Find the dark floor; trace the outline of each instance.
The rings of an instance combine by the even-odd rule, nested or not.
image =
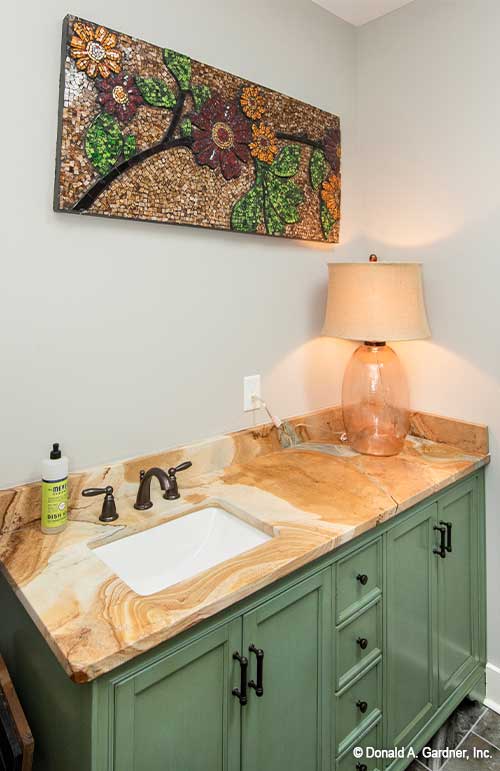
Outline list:
[[[443,771],[500,771],[500,715],[484,707],[480,703],[465,699],[445,724],[434,736],[426,747],[434,751],[444,750],[444,748],[461,750],[467,752],[467,757],[458,758],[454,757],[424,757],[424,750],[420,753],[419,758],[410,765],[408,771],[437,771],[443,769]]]

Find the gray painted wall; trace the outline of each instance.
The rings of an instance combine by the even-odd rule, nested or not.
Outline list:
[[[500,107],[498,76],[500,69],[500,5],[497,0],[419,0],[360,29],[358,38],[359,64],[359,166],[362,173],[362,195],[357,215],[368,248],[386,259],[423,261],[427,304],[433,340],[396,345],[410,375],[414,407],[490,424],[492,461],[487,473],[489,620],[488,648],[490,661],[500,666],[499,560],[500,528],[499,506],[500,494],[500,321],[499,304],[500,268],[500,163],[499,139]]]
[[[2,133],[2,259],[0,418],[3,445],[0,486],[38,478],[40,460],[53,440],[61,441],[74,469],[168,447],[260,422],[266,417],[242,412],[243,375],[261,373],[264,393],[276,414],[290,415],[339,402],[339,385],[349,346],[332,340],[316,340],[321,328],[327,273],[325,263],[334,256],[347,256],[354,235],[355,29],[307,0],[254,0],[250,3],[222,0],[160,3],[150,0],[133,3],[53,0],[8,4],[4,10],[4,28],[10,30],[2,45],[4,79]],[[292,241],[144,223],[83,218],[51,212],[57,116],[61,21],[68,11],[161,45],[166,45],[340,115],[344,134],[343,247],[322,247]]]

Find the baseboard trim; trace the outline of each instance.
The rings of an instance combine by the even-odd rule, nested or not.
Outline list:
[[[500,714],[500,668],[490,663],[486,664],[486,697],[484,701],[485,706]]]

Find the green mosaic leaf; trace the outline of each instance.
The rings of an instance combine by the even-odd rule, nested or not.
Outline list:
[[[173,91],[169,88],[165,82],[157,78],[142,78],[137,76],[135,80],[138,88],[145,102],[150,105],[157,107],[171,109],[176,103],[176,97]]]
[[[180,126],[180,132],[181,136],[186,137],[190,137],[192,134],[192,123],[190,119],[191,118],[185,118],[182,122]]]
[[[320,216],[323,233],[325,239],[328,239],[333,226],[335,224],[335,220],[324,202],[322,200],[320,207]]]
[[[191,92],[196,110],[199,111],[203,105],[211,96],[211,91],[209,87],[205,85],[196,85],[191,88]]]
[[[276,175],[282,177],[290,177],[296,174],[299,168],[301,153],[301,148],[297,145],[288,145],[282,149],[271,165],[270,170]]]
[[[125,160],[129,160],[136,152],[136,139],[135,135],[130,134],[125,137],[123,148],[123,153]]]
[[[269,199],[270,198],[266,198],[266,203],[264,209],[265,222],[268,235],[283,235],[285,229],[285,225],[276,212]]]
[[[231,225],[232,229],[239,232],[254,233],[261,222],[263,218],[263,189],[259,174],[254,185],[254,186],[234,204],[231,216]]]
[[[317,148],[312,152],[310,159],[309,168],[310,179],[312,188],[317,191],[327,175],[327,162],[324,153],[321,149]]]
[[[255,170],[256,176],[254,186],[241,198],[237,201],[232,210],[231,223],[232,229],[242,232],[254,233],[259,225],[264,221],[267,233],[271,235],[283,235],[286,223],[293,223],[299,221],[298,205],[304,201],[304,195],[299,186],[292,181],[275,175],[269,165],[259,161],[255,161]]]
[[[177,81],[181,89],[187,90],[189,87],[191,76],[191,62],[190,58],[170,49],[164,49],[164,60],[166,65]]]
[[[295,183],[288,179],[281,179],[269,173],[266,180],[266,189],[270,202],[279,218],[287,224],[295,223],[300,219],[298,207],[304,200],[304,194],[300,187]]]
[[[123,145],[123,137],[116,119],[112,116],[106,113],[100,113],[95,119],[87,131],[85,139],[85,151],[88,158],[96,170],[102,175],[107,174],[115,164],[122,151]]]

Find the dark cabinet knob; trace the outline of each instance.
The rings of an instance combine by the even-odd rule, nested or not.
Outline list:
[[[358,700],[356,704],[359,710],[362,714],[366,713],[368,706],[367,702],[365,701]]]
[[[368,641],[366,638],[358,637],[356,642],[362,650],[365,650],[366,649],[368,645]]]
[[[356,577],[360,584],[364,586],[367,584],[368,580],[368,576],[365,574],[358,574]]]
[[[361,763],[357,763],[356,766],[356,771],[368,771],[366,764]]]

